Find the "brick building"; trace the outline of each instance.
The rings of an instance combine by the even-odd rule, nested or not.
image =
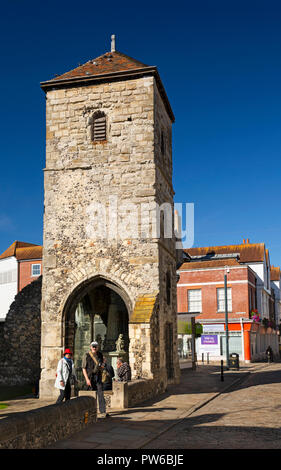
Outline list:
[[[0,321],[4,321],[9,310],[11,304],[14,300],[16,294],[41,275],[42,267],[42,248],[41,246],[19,241],[14,241],[0,256]]]
[[[203,335],[197,339],[197,354],[209,353],[210,358],[217,359],[225,355],[226,344],[225,325],[225,299],[224,276],[227,275],[227,296],[229,335],[229,353],[239,353],[241,360],[248,361],[261,358],[268,344],[272,346],[277,355],[278,350],[277,331],[272,328],[265,328],[262,323],[252,322],[253,311],[257,310],[261,319],[274,323],[276,319],[275,296],[280,300],[278,280],[274,282],[275,294],[273,290],[271,277],[278,278],[278,270],[270,271],[269,253],[264,244],[252,244],[244,241],[242,245],[232,245],[228,246],[193,248],[185,250],[185,259],[178,271],[179,276],[178,287],[178,314],[179,320],[194,315],[197,322],[203,326]],[[180,335],[179,341],[183,353],[187,347],[184,343],[184,335]]]

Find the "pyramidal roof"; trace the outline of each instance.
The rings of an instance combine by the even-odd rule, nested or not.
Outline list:
[[[47,81],[41,82],[41,88],[46,92],[50,90],[80,86],[85,86],[90,84],[106,82],[117,80],[137,78],[147,75],[154,76],[157,82],[158,88],[172,122],[175,120],[170,104],[156,66],[150,66],[143,63],[118,51],[114,50],[105,53],[94,59],[89,60],[86,63],[60,75],[56,76],[52,79]]]
[[[50,81],[56,82],[55,81],[68,79],[89,76],[95,76],[114,73],[122,71],[126,71],[135,70],[141,69],[149,67],[149,66],[126,55],[122,53],[117,51],[108,52],[94,59],[90,60],[84,64],[79,66],[72,70],[56,77]]]

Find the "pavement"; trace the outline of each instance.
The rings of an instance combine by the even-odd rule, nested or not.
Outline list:
[[[179,385],[169,385],[165,393],[155,398],[133,407],[125,410],[110,410],[110,418],[98,418],[97,423],[90,425],[85,429],[64,440],[58,441],[50,446],[51,449],[142,449],[150,444],[157,438],[221,394],[226,394],[231,388],[239,386],[252,372],[268,367],[268,363],[253,363],[241,365],[239,370],[224,370],[222,381],[220,364],[198,364],[195,371],[187,364],[181,364],[181,380]],[[9,407],[0,411],[0,418],[8,419],[11,414],[38,408],[52,404],[53,402],[27,397],[8,401]]]

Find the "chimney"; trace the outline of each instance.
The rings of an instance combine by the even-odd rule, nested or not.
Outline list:
[[[111,35],[111,52],[115,52],[115,35]]]
[[[245,244],[245,239],[243,239],[243,244]]]
[[[250,243],[248,237],[246,243],[249,244]]]

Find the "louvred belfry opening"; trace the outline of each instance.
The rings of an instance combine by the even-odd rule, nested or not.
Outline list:
[[[93,116],[92,127],[91,137],[93,142],[100,141],[105,141],[106,139],[106,117],[104,113],[100,112],[98,112]]]

